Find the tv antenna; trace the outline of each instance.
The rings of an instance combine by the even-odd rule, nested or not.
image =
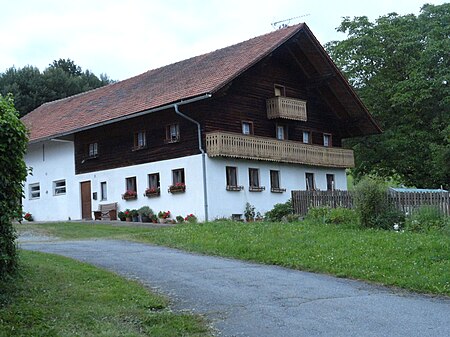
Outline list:
[[[307,13],[309,14],[306,14],[291,18],[275,22],[271,23],[272,27],[276,29],[280,29],[288,27],[291,20],[294,20],[303,17],[309,16],[311,14]]]

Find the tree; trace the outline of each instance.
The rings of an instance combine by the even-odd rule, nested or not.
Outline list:
[[[27,143],[27,139],[26,128],[19,119],[11,96],[4,97],[0,94],[0,279],[4,279],[12,274],[15,270],[17,266],[16,246],[15,245],[16,234],[12,224],[12,219],[22,217],[22,212],[21,203],[23,184],[27,175],[27,169],[23,157],[26,151]]]
[[[0,94],[5,95],[9,93],[13,94],[15,98],[15,106],[22,117],[26,114],[46,102],[67,97],[103,86],[112,82],[107,75],[101,74],[100,79],[94,74],[88,70],[84,71],[70,59],[61,59],[53,61],[42,73],[37,67],[29,66],[19,69],[13,67],[8,69],[2,74],[0,74]]]
[[[348,35],[344,41],[332,41],[325,46],[331,57],[344,73],[355,88],[368,109],[379,122],[384,132],[380,135],[365,137],[345,142],[355,150],[356,168],[352,171],[357,178],[369,173],[373,173],[383,177],[396,176],[406,184],[419,187],[438,187],[442,185],[450,188],[450,57],[450,3],[438,6],[424,5],[419,16],[410,15],[400,16],[395,13],[380,17],[373,23],[366,17],[344,18],[337,30]]]

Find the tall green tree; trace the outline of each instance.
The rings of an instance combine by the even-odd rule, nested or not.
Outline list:
[[[22,116],[35,109],[43,103],[63,98],[97,88],[113,82],[107,76],[101,73],[100,78],[88,70],[84,71],[70,59],[60,59],[52,62],[42,73],[37,67],[29,66],[17,69],[13,67],[7,69],[4,73],[0,73],[0,94],[6,95],[11,92],[14,95],[16,108]]]
[[[12,219],[22,217],[22,208],[21,203],[23,182],[25,181],[27,174],[27,169],[23,157],[26,151],[27,145],[27,139],[26,128],[19,119],[18,114],[14,107],[12,96],[8,96],[4,97],[0,94],[0,279],[5,279],[15,271],[17,264],[16,244],[15,244],[16,234],[12,224]]]
[[[369,21],[367,17],[344,18],[337,30],[347,34],[346,40],[329,42],[325,47],[334,61],[342,70],[350,82],[356,89],[362,100],[380,124],[385,133],[380,135],[365,137],[347,142],[355,151],[356,166],[354,172],[356,178],[371,173],[386,177],[395,176],[408,185],[419,187],[450,187],[450,3],[437,6],[424,4],[419,15],[407,15],[401,16],[394,13],[379,17],[375,22]]]

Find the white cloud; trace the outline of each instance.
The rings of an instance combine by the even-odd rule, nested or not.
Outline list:
[[[91,69],[95,74],[105,73],[114,79],[124,79],[154,68],[217,49],[272,31],[271,22],[303,16],[289,23],[306,22],[321,43],[346,37],[334,30],[340,23],[343,16],[367,16],[371,19],[395,11],[400,14],[417,13],[424,2],[417,0],[381,0],[374,2],[355,0],[342,1],[270,0],[247,1],[239,0],[196,0],[186,1],[164,0],[95,0],[68,1],[64,0],[14,0],[2,5],[0,16],[0,34],[7,43],[0,54],[0,72],[12,66],[21,67],[27,64],[37,66],[42,70],[55,59],[70,58],[84,69]],[[445,1],[423,1],[439,5]]]

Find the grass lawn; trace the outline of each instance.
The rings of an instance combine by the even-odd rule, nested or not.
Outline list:
[[[153,294],[136,282],[126,280],[114,274],[92,266],[59,256],[25,251],[20,251],[20,275],[13,284],[0,283],[0,336],[168,336],[209,336],[208,330],[200,317],[186,314],[176,314],[167,309],[167,300],[161,296]]]
[[[113,227],[109,225],[91,225],[79,223],[43,224],[37,225],[31,224],[23,225],[23,231],[32,228],[63,238],[79,238],[98,237],[126,239],[174,247],[186,250],[253,261],[296,269],[330,274],[343,277],[365,280],[425,293],[450,295],[450,237],[442,232],[426,233],[415,233],[378,230],[364,230],[335,225],[315,224],[307,221],[287,224],[258,222],[254,223],[239,223],[226,221],[201,224],[185,224],[172,227],[156,228]]]

